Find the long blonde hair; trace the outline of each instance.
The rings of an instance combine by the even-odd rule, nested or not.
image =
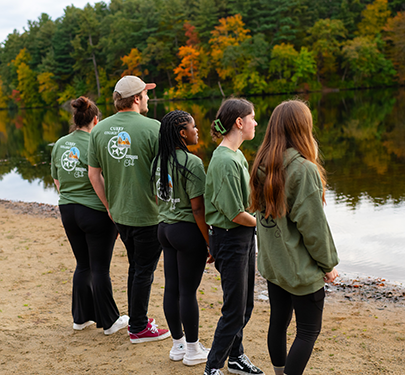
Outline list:
[[[319,161],[317,144],[313,136],[312,130],[313,126],[311,113],[307,105],[303,102],[299,100],[289,100],[283,102],[275,108],[270,118],[263,142],[258,151],[251,173],[250,186],[251,184],[251,202],[250,209],[252,212],[265,209],[265,216],[267,219],[270,215],[274,218],[285,216],[288,210],[285,194],[285,181],[284,156],[286,149],[291,147],[297,150],[303,157],[317,166],[321,179],[323,187],[323,192],[322,199],[325,203],[325,190],[326,182],[325,171]],[[259,167],[265,175],[264,181],[258,174]]]

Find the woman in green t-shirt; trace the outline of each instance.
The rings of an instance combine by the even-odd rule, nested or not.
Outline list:
[[[165,115],[161,122],[158,153],[152,164],[151,171],[153,187],[157,198],[159,215],[158,238],[163,248],[164,256],[165,287],[164,294],[164,312],[173,340],[173,346],[170,352],[170,359],[177,361],[183,360],[183,363],[190,366],[206,362],[208,351],[198,340],[199,314],[196,292],[200,283],[207,259],[208,227],[205,222],[204,211],[205,172],[201,159],[189,152],[187,146],[198,144],[198,130],[191,115],[187,112],[176,110]]]
[[[207,171],[206,190],[205,194],[206,222],[212,229],[210,236],[210,251],[215,261],[215,267],[220,272],[223,295],[222,315],[217,325],[213,342],[208,358],[204,375],[220,375],[226,359],[229,355],[228,366],[228,372],[242,374],[264,374],[261,370],[252,364],[245,354],[242,343],[243,329],[249,320],[253,309],[255,268],[255,233],[256,219],[246,211],[249,204],[249,180],[248,163],[239,148],[243,142],[254,138],[256,125],[254,108],[252,103],[244,99],[232,98],[223,102],[211,127],[211,132],[214,139],[223,138],[221,143],[214,152]]]
[[[85,96],[72,101],[74,123],[71,133],[59,139],[55,144],[52,151],[51,168],[51,173],[60,195],[59,200],[59,207],[64,228],[77,262],[73,280],[72,305],[73,329],[81,330],[96,322],[98,328],[103,328],[106,336],[128,326],[128,315],[120,316],[114,300],[109,272],[113,249],[117,235],[117,231],[104,206],[93,189],[88,177],[87,152],[91,131],[98,121],[99,111],[96,105]]]
[[[252,169],[251,186],[251,210],[256,211],[258,236],[258,268],[263,277],[267,279],[271,312],[268,336],[268,348],[276,375],[299,375],[303,373],[321,329],[324,300],[324,283],[334,281],[338,274],[334,267],[338,264],[337,253],[323,209],[326,182],[324,169],[319,162],[317,145],[312,133],[312,116],[307,104],[298,100],[289,100],[276,107],[271,116],[263,142],[259,149]],[[294,310],[296,318],[296,336],[288,354],[286,342],[287,331]]]

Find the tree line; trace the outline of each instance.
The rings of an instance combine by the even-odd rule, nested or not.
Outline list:
[[[63,16],[53,21],[45,12],[35,21],[30,21],[22,34],[14,30],[0,46],[0,108],[13,106],[33,107],[58,105],[81,95],[90,96],[99,103],[110,103],[115,82],[124,74],[138,75],[148,82],[157,82],[157,87],[150,96],[169,98],[193,98],[235,94],[250,95],[321,90],[322,88],[339,89],[396,85],[405,83],[405,3],[401,0],[271,0],[112,0],[109,4],[100,1],[93,6],[89,4],[82,9],[72,6],[65,7]]]

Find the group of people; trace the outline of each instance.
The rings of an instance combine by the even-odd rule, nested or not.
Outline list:
[[[99,113],[95,104],[83,96],[72,102],[74,122],[72,132],[55,143],[52,154],[52,176],[60,194],[59,205],[63,225],[77,262],[73,280],[72,307],[73,329],[81,330],[95,323],[108,335],[127,327],[131,343],[161,340],[172,336],[173,344],[169,354],[171,360],[180,361],[189,366],[206,363],[204,375],[223,375],[221,369],[228,358],[228,371],[237,374],[264,374],[246,356],[242,342],[244,328],[251,316],[253,308],[256,253],[255,229],[258,237],[258,270],[267,279],[271,310],[268,337],[268,349],[276,375],[297,375],[303,373],[321,328],[325,282],[332,282],[336,277],[337,254],[323,210],[326,180],[324,171],[319,162],[317,145],[312,133],[312,118],[310,110],[304,102],[297,100],[283,102],[272,113],[263,142],[259,149],[251,172],[240,147],[243,142],[254,138],[256,125],[254,105],[245,99],[231,98],[223,101],[211,126],[212,138],[222,140],[213,154],[206,174],[202,161],[188,150],[188,146],[198,144],[198,130],[193,117],[187,112],[176,110],[165,115],[160,123],[144,116],[148,110],[148,91],[156,86],[133,76],[125,76],[116,83],[113,96],[117,113],[99,122]],[[199,311],[196,295],[207,262],[213,263],[220,274],[223,294],[222,314],[217,324],[211,348],[207,349],[198,341]],[[118,233],[126,248],[129,263],[128,278],[128,315],[120,315],[113,297],[109,271],[114,244]],[[147,315],[153,275],[163,248],[165,284],[163,307],[169,329],[158,329],[155,320]],[[286,337],[293,311],[296,317],[297,335],[287,355]]]

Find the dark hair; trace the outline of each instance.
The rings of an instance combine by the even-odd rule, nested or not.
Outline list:
[[[319,172],[323,187],[323,192],[322,199],[325,203],[325,190],[326,182],[325,171],[320,163],[318,153],[318,147],[313,135],[313,130],[312,114],[306,103],[300,100],[289,100],[283,102],[276,107],[271,115],[263,142],[258,151],[252,168],[250,181],[251,191],[250,197],[251,201],[250,211],[264,210],[265,218],[268,218],[271,214],[272,218],[284,217],[289,209],[286,200],[285,188],[286,176],[284,164],[285,153],[286,149],[292,147],[296,150],[307,160],[315,164]],[[264,178],[260,175],[259,168],[264,175]]]
[[[127,109],[131,109],[134,102],[135,96],[139,96],[141,100],[143,97],[143,90],[141,93],[130,96],[131,97],[123,98],[122,99],[121,94],[116,91],[114,91],[113,95],[114,105],[118,111],[124,110]]]
[[[161,197],[165,200],[170,199],[170,191],[168,175],[168,165],[170,162],[176,179],[179,172],[184,176],[191,172],[186,168],[187,160],[187,154],[189,151],[180,133],[181,130],[186,128],[187,124],[191,123],[193,119],[191,115],[187,112],[179,110],[175,110],[168,113],[162,118],[159,136],[159,146],[157,155],[153,163],[151,175],[151,180],[152,184],[155,182],[157,166],[160,159],[160,184],[158,188]],[[179,149],[186,153],[186,161],[184,165],[180,164],[177,158],[176,149]]]
[[[215,121],[211,125],[211,135],[214,141],[220,138],[229,133],[235,123],[237,118],[243,118],[251,113],[254,109],[253,104],[249,101],[245,99],[241,98],[229,98],[222,103],[217,113]],[[216,119],[219,120],[222,125],[223,132],[222,133],[216,129]]]
[[[73,119],[74,123],[71,130],[79,129],[85,127],[91,123],[95,116],[99,116],[99,110],[94,102],[86,97],[82,96],[77,99],[71,101],[71,106],[73,109]]]

